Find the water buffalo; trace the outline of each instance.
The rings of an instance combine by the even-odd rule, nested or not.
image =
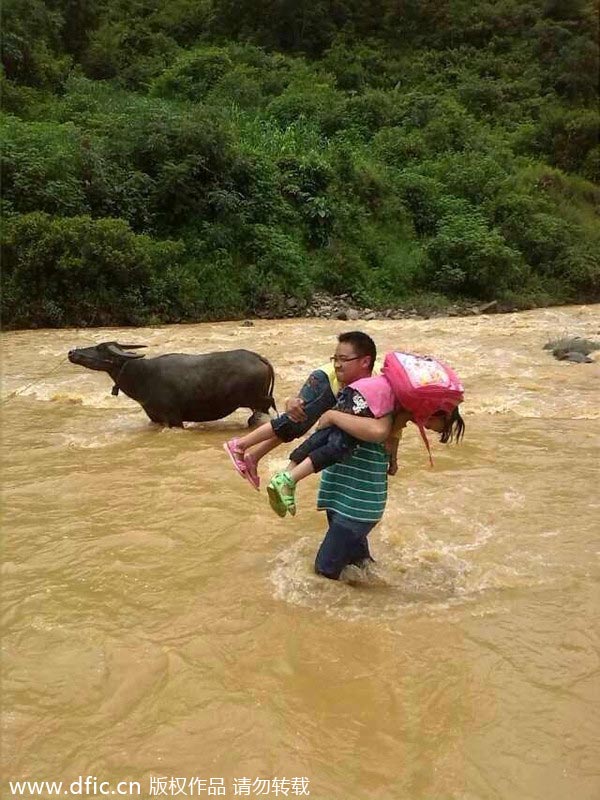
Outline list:
[[[114,383],[112,394],[117,395],[120,390],[139,403],[152,421],[171,427],[182,427],[184,421],[208,421],[223,418],[240,407],[248,407],[254,412],[249,424],[258,412],[267,414],[271,406],[276,409],[272,395],[274,383],[274,371],[268,360],[253,352],[243,349],[197,355],[181,354],[168,354],[146,359],[142,354],[127,351],[140,349],[146,345],[128,345],[115,342],[106,342],[90,347],[73,349],[67,354],[70,362],[95,370],[108,372]]]

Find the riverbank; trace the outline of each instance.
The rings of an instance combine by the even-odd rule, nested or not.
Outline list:
[[[593,298],[586,302],[540,302],[520,300],[495,300],[484,302],[465,299],[451,301],[440,295],[420,295],[410,298],[401,305],[394,304],[386,308],[372,308],[359,302],[350,294],[333,295],[323,292],[315,292],[308,303],[292,298],[266,301],[261,309],[249,314],[233,314],[225,316],[201,315],[194,319],[164,320],[154,316],[145,321],[125,323],[126,327],[138,328],[147,327],[160,327],[172,324],[192,324],[242,321],[244,325],[251,326],[254,320],[305,319],[334,319],[344,321],[401,320],[418,320],[514,313],[534,310],[540,308],[567,308],[573,306],[595,304],[599,301]],[[113,327],[116,323],[108,315],[96,314],[93,321],[80,320],[77,324],[65,325],[32,324],[25,326],[2,325],[4,331],[19,331],[44,329]]]
[[[515,302],[494,300],[485,302],[478,302],[474,300],[458,300],[454,302],[437,295],[429,295],[415,296],[402,305],[391,305],[386,308],[375,309],[360,303],[350,294],[334,295],[322,292],[316,292],[308,303],[303,303],[293,297],[284,301],[266,305],[264,309],[256,313],[258,319],[297,318],[316,318],[346,320],[363,320],[390,319],[394,320],[409,319],[421,319],[472,316],[483,314],[510,313],[523,310],[528,310],[538,307],[534,302],[519,304]]]

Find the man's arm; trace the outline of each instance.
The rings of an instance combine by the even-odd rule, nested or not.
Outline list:
[[[389,455],[388,475],[395,475],[398,470],[397,456],[400,439],[408,421],[411,417],[409,412],[402,410],[394,413],[390,434],[384,445]]]
[[[392,429],[392,433],[388,438],[385,443],[386,450],[389,456],[388,475],[395,475],[398,470],[397,456],[399,444],[399,437],[394,436],[394,433]]]
[[[372,418],[354,416],[354,415],[332,409],[325,412],[320,418],[317,427],[322,428],[334,425],[345,431],[356,438],[364,441],[373,442],[384,442],[389,436],[391,429],[392,419],[391,415],[376,419]]]

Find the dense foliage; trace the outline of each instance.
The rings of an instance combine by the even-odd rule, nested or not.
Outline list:
[[[267,307],[282,310],[287,297],[305,301],[315,289],[349,293],[370,306],[388,306],[416,296],[508,300],[517,305],[599,299],[600,287],[598,62],[595,0],[452,0],[373,0],[171,0],[5,0],[2,33],[3,322],[5,326],[127,324],[236,316]]]

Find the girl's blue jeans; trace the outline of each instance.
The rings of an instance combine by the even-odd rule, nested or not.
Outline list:
[[[321,370],[315,370],[310,375],[298,394],[304,401],[304,411],[307,418],[304,422],[295,423],[285,412],[270,422],[276,437],[285,442],[289,442],[304,435],[315,423],[322,414],[327,410],[334,407],[336,399],[331,389],[326,373]]]

